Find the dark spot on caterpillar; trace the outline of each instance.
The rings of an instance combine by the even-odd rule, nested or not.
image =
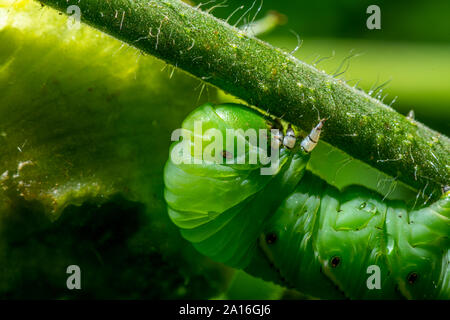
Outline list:
[[[272,244],[276,242],[277,238],[276,234],[272,232],[266,235],[266,243],[268,244]]]
[[[359,207],[359,209],[364,209],[366,207],[367,203],[365,202],[363,202]]]
[[[407,279],[408,283],[412,285],[413,284],[417,281],[418,278],[418,274],[415,272],[411,272],[407,277]]]
[[[233,157],[231,153],[225,150],[223,150],[222,153],[223,158],[228,159],[232,159],[232,157]]]
[[[340,257],[336,256],[332,258],[331,261],[331,266],[334,268],[338,267],[341,261]]]

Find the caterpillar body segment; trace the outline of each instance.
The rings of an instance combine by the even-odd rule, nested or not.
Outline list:
[[[270,164],[241,165],[226,163],[174,164],[171,157],[167,162],[164,175],[166,187],[165,193],[169,214],[173,222],[180,227],[182,235],[201,252],[215,260],[246,271],[251,274],[298,290],[309,296],[328,299],[450,299],[449,247],[450,221],[450,191],[431,206],[410,211],[403,202],[383,200],[379,194],[359,186],[351,186],[341,192],[305,170],[323,125],[322,120],[304,140],[298,143],[290,127],[283,138],[277,133],[273,135],[279,150],[279,161],[277,169],[272,175],[261,175],[260,169]],[[183,128],[192,131],[192,119],[205,119],[208,127],[217,127],[224,132],[228,128],[243,128],[271,129],[271,121],[256,112],[236,105],[213,106],[208,104],[197,109],[183,122]],[[238,138],[246,141],[246,152],[258,150],[246,136]],[[273,147],[275,142],[269,138],[264,142]],[[202,141],[209,141],[209,136],[201,136]],[[237,149],[223,149],[234,154]]]
[[[319,140],[321,131],[326,120],[327,119],[322,119],[313,129],[301,143],[301,146],[305,152],[310,152],[314,149],[317,144]]]
[[[279,165],[276,173],[271,175],[261,175],[260,169],[263,165],[259,163],[254,165],[218,164],[213,164],[203,161],[199,164],[185,164],[175,165],[169,158],[164,171],[165,193],[169,214],[173,222],[181,228],[181,234],[201,252],[217,261],[223,262],[233,267],[242,268],[248,264],[256,246],[255,240],[259,235],[269,215],[275,211],[283,199],[283,195],[291,193],[300,180],[310,156],[302,151],[293,154],[286,148],[280,148],[279,153]],[[218,126],[223,133],[228,129],[241,129],[254,128],[267,130],[271,128],[267,121],[254,111],[235,105],[224,105],[216,108],[208,104],[194,111],[183,123],[183,129],[194,131],[193,120],[203,119],[206,127]],[[247,141],[249,151],[256,146]]]

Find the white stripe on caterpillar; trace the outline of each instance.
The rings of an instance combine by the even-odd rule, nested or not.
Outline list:
[[[309,153],[310,152],[314,149],[318,142],[320,137],[320,133],[326,119],[322,119],[312,130],[306,138],[305,137],[301,143],[301,146],[305,152]]]

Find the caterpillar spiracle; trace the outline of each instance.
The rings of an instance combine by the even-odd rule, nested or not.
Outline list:
[[[450,192],[446,192],[439,200],[428,206],[414,210],[408,208],[404,202],[384,200],[380,195],[361,186],[352,186],[341,191],[305,170],[311,153],[316,143],[323,125],[322,120],[302,142],[296,139],[291,128],[281,128],[279,123],[246,107],[233,104],[213,105],[205,104],[192,112],[183,122],[182,129],[192,135],[182,139],[188,145],[186,159],[198,162],[174,161],[182,140],[172,143],[171,153],[164,170],[165,196],[171,221],[178,226],[184,238],[191,242],[198,251],[214,260],[245,271],[260,278],[292,288],[312,297],[327,299],[450,299],[449,241],[450,227]],[[204,131],[213,127],[225,135],[227,129],[281,129],[269,132],[267,141],[258,138],[257,143],[266,143],[273,148],[279,146],[279,160],[277,169],[272,175],[262,175],[259,169],[268,165],[258,161],[252,164],[238,164],[236,149],[223,142],[223,148],[212,155],[222,157],[227,161],[198,160],[194,150],[202,141],[201,150],[205,150],[212,141],[211,136],[206,133],[194,135],[195,125],[199,120]],[[380,284],[378,288],[368,288],[368,269],[374,266],[380,269]],[[245,136],[242,130],[234,140],[245,142],[245,153],[248,158],[253,151],[255,142]]]

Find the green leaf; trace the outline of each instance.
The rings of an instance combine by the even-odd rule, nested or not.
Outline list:
[[[23,1],[10,6],[0,7],[0,207],[0,266],[0,297],[9,298],[206,298],[218,295],[226,286],[230,271],[202,256],[183,240],[168,218],[163,197],[162,165],[167,159],[171,133],[196,104],[203,102],[204,98],[199,99],[198,81],[184,74],[174,72],[163,63],[89,27],[69,28],[66,17],[33,2]],[[82,273],[82,291],[69,291],[66,287],[66,268],[71,264],[79,265]]]

